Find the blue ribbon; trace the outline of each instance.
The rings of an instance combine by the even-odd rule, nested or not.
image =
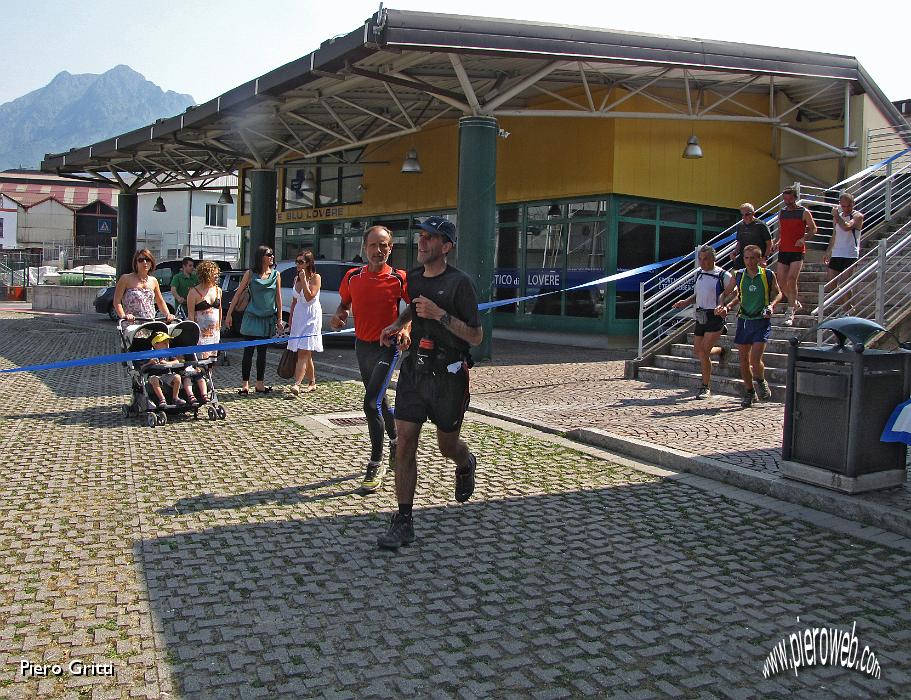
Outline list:
[[[223,350],[228,350],[263,345],[286,343],[290,340],[302,339],[312,337],[317,334],[310,335],[271,338],[162,349],[106,355],[42,364],[0,370],[0,374],[29,371],[36,371],[128,362],[186,355]],[[344,330],[322,333],[323,336],[339,335],[353,333],[353,328]]]

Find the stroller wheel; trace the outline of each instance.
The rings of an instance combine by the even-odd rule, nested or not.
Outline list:
[[[157,425],[164,426],[167,422],[167,415],[163,412],[158,412],[157,417]]]
[[[127,405],[125,405],[121,407],[121,409],[123,417],[127,417],[130,415],[131,411],[131,406]]]
[[[207,410],[207,414],[209,419],[213,421],[217,419],[217,413],[215,407],[211,406],[209,406]]]
[[[215,408],[215,410],[218,418],[224,420],[226,417],[226,412],[225,408],[220,405]]]
[[[193,410],[193,416],[194,420],[198,420],[199,418],[199,409],[198,407]]]
[[[155,427],[157,423],[157,419],[154,413],[146,413],[146,425],[149,427]]]

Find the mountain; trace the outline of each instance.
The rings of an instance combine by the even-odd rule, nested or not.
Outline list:
[[[58,153],[99,141],[154,122],[158,118],[174,116],[195,103],[192,96],[163,90],[126,65],[119,65],[102,74],[86,74],[74,75],[64,71],[55,76],[47,85],[0,106],[0,171],[10,168],[37,168],[46,153]]]

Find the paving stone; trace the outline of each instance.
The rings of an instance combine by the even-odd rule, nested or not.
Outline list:
[[[218,368],[216,378],[229,419],[217,422],[176,419],[153,430],[119,416],[128,388],[122,366],[0,376],[0,652],[5,658],[62,659],[78,654],[117,663],[115,678],[12,679],[0,692],[18,696],[78,697],[79,691],[114,697],[434,697],[561,696],[628,697],[699,696],[801,696],[805,674],[762,680],[762,662],[777,641],[804,626],[858,627],[858,637],[882,659],[884,677],[875,683],[854,672],[816,676],[834,696],[911,695],[911,680],[905,670],[911,621],[911,555],[888,547],[818,529],[793,517],[645,473],[513,427],[498,427],[469,415],[463,434],[482,464],[475,497],[462,506],[452,500],[452,466],[441,458],[427,428],[421,445],[415,517],[419,540],[399,553],[379,552],[373,542],[396,505],[391,483],[369,498],[355,493],[369,442],[363,433],[311,429],[297,417],[359,410],[363,391],[357,382],[320,381],[318,391],[295,400],[276,394],[242,400],[236,396],[239,367]],[[707,404],[710,421],[672,397],[632,392],[603,352],[575,351],[569,364],[536,351],[513,355],[512,367],[480,365],[471,378],[477,400],[509,402],[535,419],[564,430],[586,417],[665,435],[662,423],[699,442],[731,416],[722,403]],[[115,337],[106,326],[84,331],[43,318],[0,313],[0,367],[116,350]],[[543,402],[533,382],[547,386],[553,403]]]

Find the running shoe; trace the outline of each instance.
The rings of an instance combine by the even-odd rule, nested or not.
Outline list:
[[[469,453],[469,466],[465,471],[461,471],[461,469],[457,467],[455,485],[455,497],[457,502],[464,503],[470,498],[474,490],[475,484],[476,459],[474,455]]]
[[[403,545],[407,545],[415,541],[416,538],[413,525],[413,516],[397,513],[392,516],[388,530],[377,538],[377,544],[379,548],[395,550]]]
[[[362,482],[361,487],[362,491],[369,493],[375,493],[382,485],[383,479],[386,473],[386,466],[382,462],[378,463],[368,462],[366,469],[365,476]]]
[[[703,385],[698,392],[696,396],[697,399],[703,399],[712,397],[711,389],[707,386]]]
[[[741,403],[741,408],[748,408],[752,406],[755,400],[755,395],[754,391],[750,390],[751,391],[745,391]]]
[[[767,380],[765,379],[755,381],[756,387],[756,393],[759,399],[763,401],[768,400],[771,396],[771,390]]]
[[[793,326],[796,313],[796,307],[791,306],[788,311],[786,317],[784,321],[784,326],[790,327]]]

